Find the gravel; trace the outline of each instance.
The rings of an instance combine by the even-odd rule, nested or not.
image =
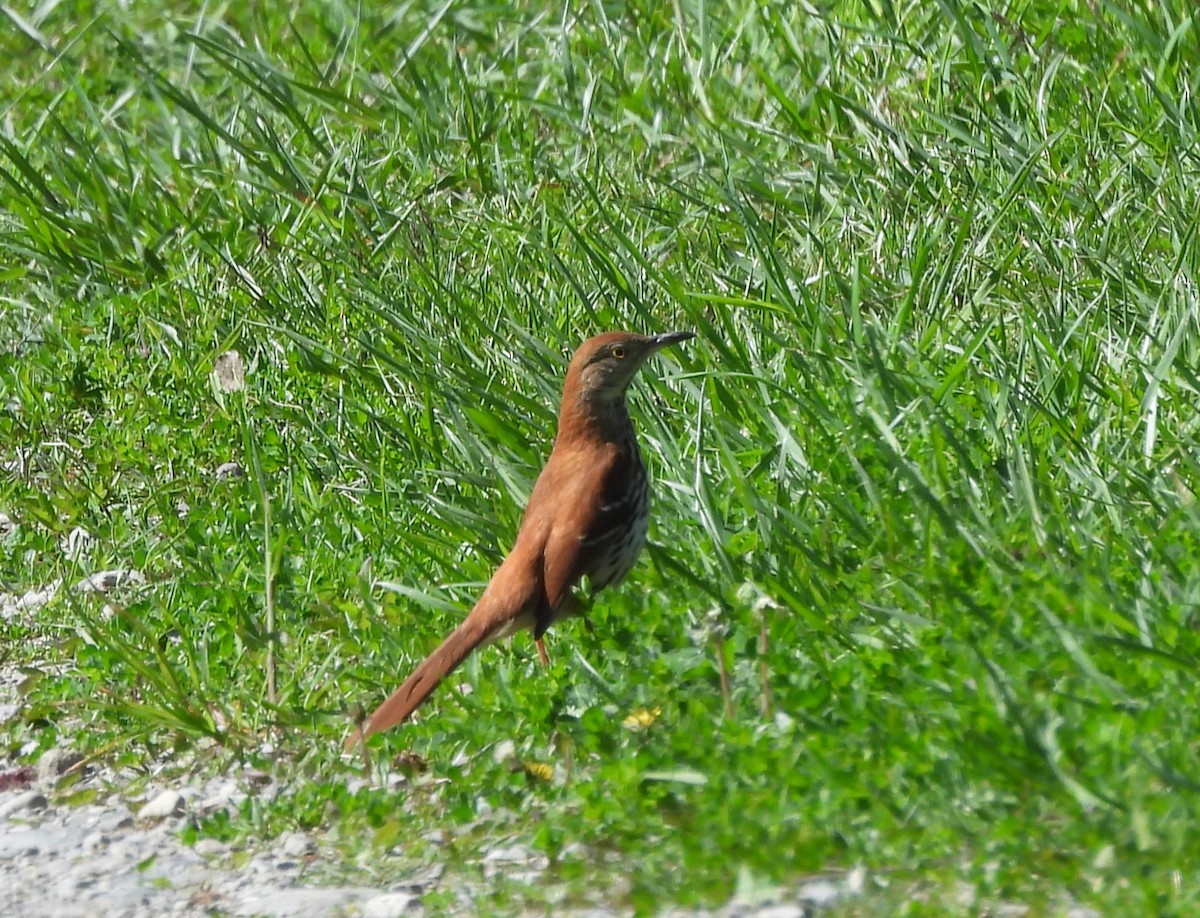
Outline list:
[[[114,791],[107,799],[74,806],[56,802],[36,787],[0,791],[0,889],[5,890],[2,913],[13,918],[149,918],[178,915],[224,915],[251,918],[396,918],[425,915],[422,897],[439,891],[439,914],[445,911],[448,892],[462,914],[473,914],[479,901],[487,901],[486,880],[475,889],[428,868],[389,887],[333,882],[328,878],[349,872],[319,834],[288,832],[252,851],[206,837],[186,846],[178,833],[207,804],[237,800],[227,776],[198,784],[144,791],[144,799],[131,804]],[[676,918],[809,918],[816,913],[813,900],[828,904],[854,892],[862,877],[849,881],[817,880],[789,896],[790,901],[733,901],[716,912],[671,911]],[[518,844],[503,844],[488,851],[481,860],[485,877],[503,874],[506,881],[538,884],[549,865],[545,855]],[[575,917],[610,918],[623,912],[594,907],[574,911]],[[32,783],[35,771],[0,766],[0,772]],[[70,786],[70,794],[99,783],[93,774]],[[60,773],[57,765],[41,769],[55,781]],[[78,761],[66,753],[59,761]]]
[[[324,918],[332,915],[391,917],[423,914],[419,893],[408,886],[403,891],[359,885],[310,885],[305,875],[320,858],[316,840],[291,832],[236,868],[231,861],[232,848],[207,838],[189,848],[176,836],[182,820],[175,816],[185,796],[177,791],[164,791],[135,814],[118,800],[73,807],[49,805],[39,790],[0,793],[0,889],[6,890],[2,913],[13,918],[148,918],[172,915],[270,916],[274,918]],[[140,818],[152,807],[156,808],[149,819]]]

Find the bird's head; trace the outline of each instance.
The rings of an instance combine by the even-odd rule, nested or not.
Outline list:
[[[695,337],[691,331],[677,331],[648,336],[627,332],[610,332],[588,339],[576,351],[571,361],[567,376],[567,395],[574,395],[580,402],[598,407],[619,402],[623,399],[630,382],[647,359],[659,349]]]

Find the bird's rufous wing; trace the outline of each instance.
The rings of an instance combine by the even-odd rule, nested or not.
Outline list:
[[[586,539],[595,526],[603,504],[603,496],[617,460],[613,448],[593,448],[587,451],[554,452],[536,483],[514,547],[494,575],[472,612],[414,671],[368,719],[361,732],[355,730],[345,744],[348,750],[363,736],[370,736],[402,723],[475,648],[530,626],[539,639],[586,570]]]
[[[555,464],[554,477],[548,483],[547,491],[557,495],[554,505],[546,507],[549,516],[543,555],[542,577],[546,607],[541,610],[534,634],[540,638],[569,597],[570,591],[587,571],[588,538],[594,531],[600,514],[608,480],[616,465],[615,449],[594,449],[553,458],[563,460],[558,463],[549,463],[538,485]]]

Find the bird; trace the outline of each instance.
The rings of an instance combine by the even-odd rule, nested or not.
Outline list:
[[[543,663],[547,662],[541,638],[555,621],[580,613],[581,605],[574,591],[586,576],[592,594],[620,582],[632,569],[644,545],[648,528],[650,493],[648,478],[626,404],[627,388],[645,362],[660,349],[695,337],[692,331],[675,331],[651,335],[614,331],[591,337],[577,348],[567,369],[552,452],[533,487],[512,549],[494,573],[477,602],[465,619],[345,741],[347,752],[362,740],[403,723],[474,649],[524,630],[532,630]]]

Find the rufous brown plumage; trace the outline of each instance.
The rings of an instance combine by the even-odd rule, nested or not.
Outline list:
[[[633,566],[645,542],[649,511],[649,488],[645,469],[626,406],[626,390],[642,364],[660,348],[694,337],[692,332],[673,332],[650,336],[626,332],[611,332],[588,339],[576,350],[566,374],[556,438],[549,460],[536,481],[512,550],[499,566],[470,614],[346,742],[348,750],[359,740],[404,722],[475,648],[530,628],[542,653],[541,638],[552,623],[574,612],[577,606],[572,590],[586,576],[593,592],[619,582]]]

